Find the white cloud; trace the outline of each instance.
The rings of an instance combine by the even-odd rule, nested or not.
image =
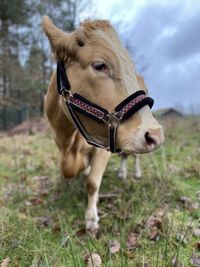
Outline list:
[[[96,11],[94,17],[98,17],[111,20],[118,28],[123,41],[131,46],[134,58],[139,71],[144,75],[152,95],[156,101],[156,107],[173,106],[179,103],[188,107],[191,103],[196,104],[200,102],[200,77],[199,73],[200,65],[200,37],[199,33],[200,23],[200,2],[197,0],[184,1],[180,0],[173,1],[167,0],[153,0],[149,1],[145,0],[122,0],[102,0],[100,1],[95,1]]]

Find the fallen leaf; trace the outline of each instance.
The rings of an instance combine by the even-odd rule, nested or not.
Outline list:
[[[155,216],[159,218],[163,218],[164,216],[164,208],[162,209],[158,209],[155,214]]]
[[[134,256],[133,252],[129,251],[131,250],[126,250],[128,251],[125,251],[125,255],[130,259],[134,258]]]
[[[189,207],[190,211],[194,210],[198,210],[199,208],[199,204],[196,202],[192,203],[191,204]]]
[[[172,265],[176,267],[184,267],[184,264],[179,261],[175,256],[172,260]]]
[[[160,237],[160,235],[157,228],[155,227],[151,229],[149,235],[149,239],[152,241],[158,241]]]
[[[181,233],[177,233],[176,235],[177,241],[178,241],[186,245],[187,243],[187,239],[185,234]]]
[[[83,255],[83,259],[86,264],[88,260],[90,256],[90,254],[89,253],[86,253]]]
[[[119,194],[115,193],[111,193],[113,192],[109,193],[105,193],[99,194],[99,199],[109,198],[118,197],[119,197]]]
[[[155,227],[160,227],[161,223],[162,225],[162,220],[159,218],[153,217],[155,216],[150,216],[150,217],[147,222],[146,225],[147,228],[151,228],[157,226]]]
[[[38,188],[35,194],[35,195],[39,195],[46,196],[49,194],[49,190],[42,188]]]
[[[164,214],[163,210],[158,210],[157,212],[149,217],[145,225],[146,228],[149,229],[156,226],[157,228],[161,228],[162,224],[162,222]]]
[[[149,217],[145,224],[145,226],[148,230],[149,234],[148,235],[149,239],[153,241],[158,241],[160,237],[160,234],[159,229],[162,229],[163,219],[164,215],[164,211],[165,210],[162,209],[158,210],[153,214]]]
[[[43,203],[43,200],[40,198],[34,198],[30,200],[25,202],[26,206],[30,206],[33,205],[34,206],[39,205]]]
[[[200,228],[195,228],[197,229],[193,229],[193,232],[196,237],[200,237]]]
[[[35,176],[31,178],[33,179],[32,180],[40,182],[43,181],[43,182],[49,180],[49,177],[47,176]]]
[[[8,257],[4,259],[3,259],[0,264],[1,264],[0,267],[7,267],[10,261],[10,258]]]
[[[118,253],[120,249],[120,245],[118,241],[116,240],[110,240],[109,243],[109,250],[111,254],[113,254]]]
[[[192,255],[191,262],[192,266],[199,267],[200,267],[200,257],[197,255],[196,254],[194,251]]]
[[[190,204],[192,202],[190,198],[186,196],[181,196],[179,199],[180,202],[184,204]]]
[[[78,237],[82,236],[86,234],[86,229],[84,228],[79,229],[76,233],[75,233],[77,237]]]
[[[60,224],[56,223],[52,226],[52,230],[54,233],[61,232],[61,229]]]
[[[86,253],[83,257],[84,262],[85,262],[87,267],[97,267],[101,266],[102,261],[100,256],[99,255],[99,254],[93,252],[92,254],[91,252],[91,256],[89,253]]]
[[[134,232],[130,232],[132,233],[129,233],[126,244],[128,249],[130,250],[135,248],[139,246],[138,234]]]
[[[51,217],[49,216],[41,216],[43,217],[39,217],[37,221],[37,226],[40,227],[46,227],[52,224],[53,221]]]
[[[200,241],[198,241],[196,246],[198,251],[200,251]]]

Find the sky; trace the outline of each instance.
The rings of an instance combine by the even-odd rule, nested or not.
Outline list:
[[[86,17],[106,19],[110,20],[119,33],[123,43],[130,51],[136,66],[137,71],[143,76],[149,89],[149,93],[155,100],[155,109],[169,107],[173,107],[187,111],[196,110],[200,111],[200,0],[148,0],[100,0],[102,1],[93,0],[93,9],[82,15]]]

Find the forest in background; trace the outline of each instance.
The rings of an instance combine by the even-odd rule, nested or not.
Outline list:
[[[42,31],[41,23],[42,15],[49,15],[56,25],[66,31],[74,30],[75,26],[79,24],[82,14],[88,14],[92,10],[95,15],[94,7],[92,0],[23,0],[0,0],[0,130],[7,130],[24,121],[33,118],[43,116],[43,101],[48,85],[49,78],[55,66],[47,39]],[[128,40],[123,40],[127,49],[136,57],[136,61],[139,72],[143,73],[147,67],[142,55],[138,54],[137,49],[132,44],[132,38]],[[193,114],[199,115],[200,111],[199,105],[190,105],[186,111],[184,107],[179,101],[175,108],[182,113]],[[120,21],[114,26],[120,29]]]
[[[8,129],[21,122],[26,119],[43,115],[43,98],[47,88],[50,75],[53,69],[53,61],[47,40],[42,32],[41,23],[41,19],[43,15],[49,15],[53,20],[56,25],[66,31],[70,31],[74,29],[76,23],[78,23],[78,18],[77,14],[87,6],[83,0],[23,0],[0,0],[0,119],[0,129]]]

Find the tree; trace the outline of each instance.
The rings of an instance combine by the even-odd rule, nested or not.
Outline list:
[[[8,1],[2,0],[0,2],[0,58],[1,66],[0,71],[1,89],[3,96],[10,96],[11,89],[11,79],[10,81],[12,70],[12,66],[15,65],[15,60],[19,61],[18,54],[18,47],[20,40],[17,29],[19,28],[17,27],[26,23],[28,16],[28,6],[25,0],[12,0]]]
[[[43,113],[43,96],[46,91],[51,72],[52,74],[53,63],[48,42],[42,31],[41,20],[43,15],[49,15],[54,21],[56,25],[66,31],[73,31],[78,21],[77,15],[85,0],[0,0],[0,102],[4,103],[0,108],[0,118],[7,118],[6,113],[6,104],[8,101],[9,109],[13,104],[13,109],[21,105],[22,109],[26,106],[33,107]],[[3,125],[8,125],[4,121]],[[0,125],[3,123],[0,120]]]

